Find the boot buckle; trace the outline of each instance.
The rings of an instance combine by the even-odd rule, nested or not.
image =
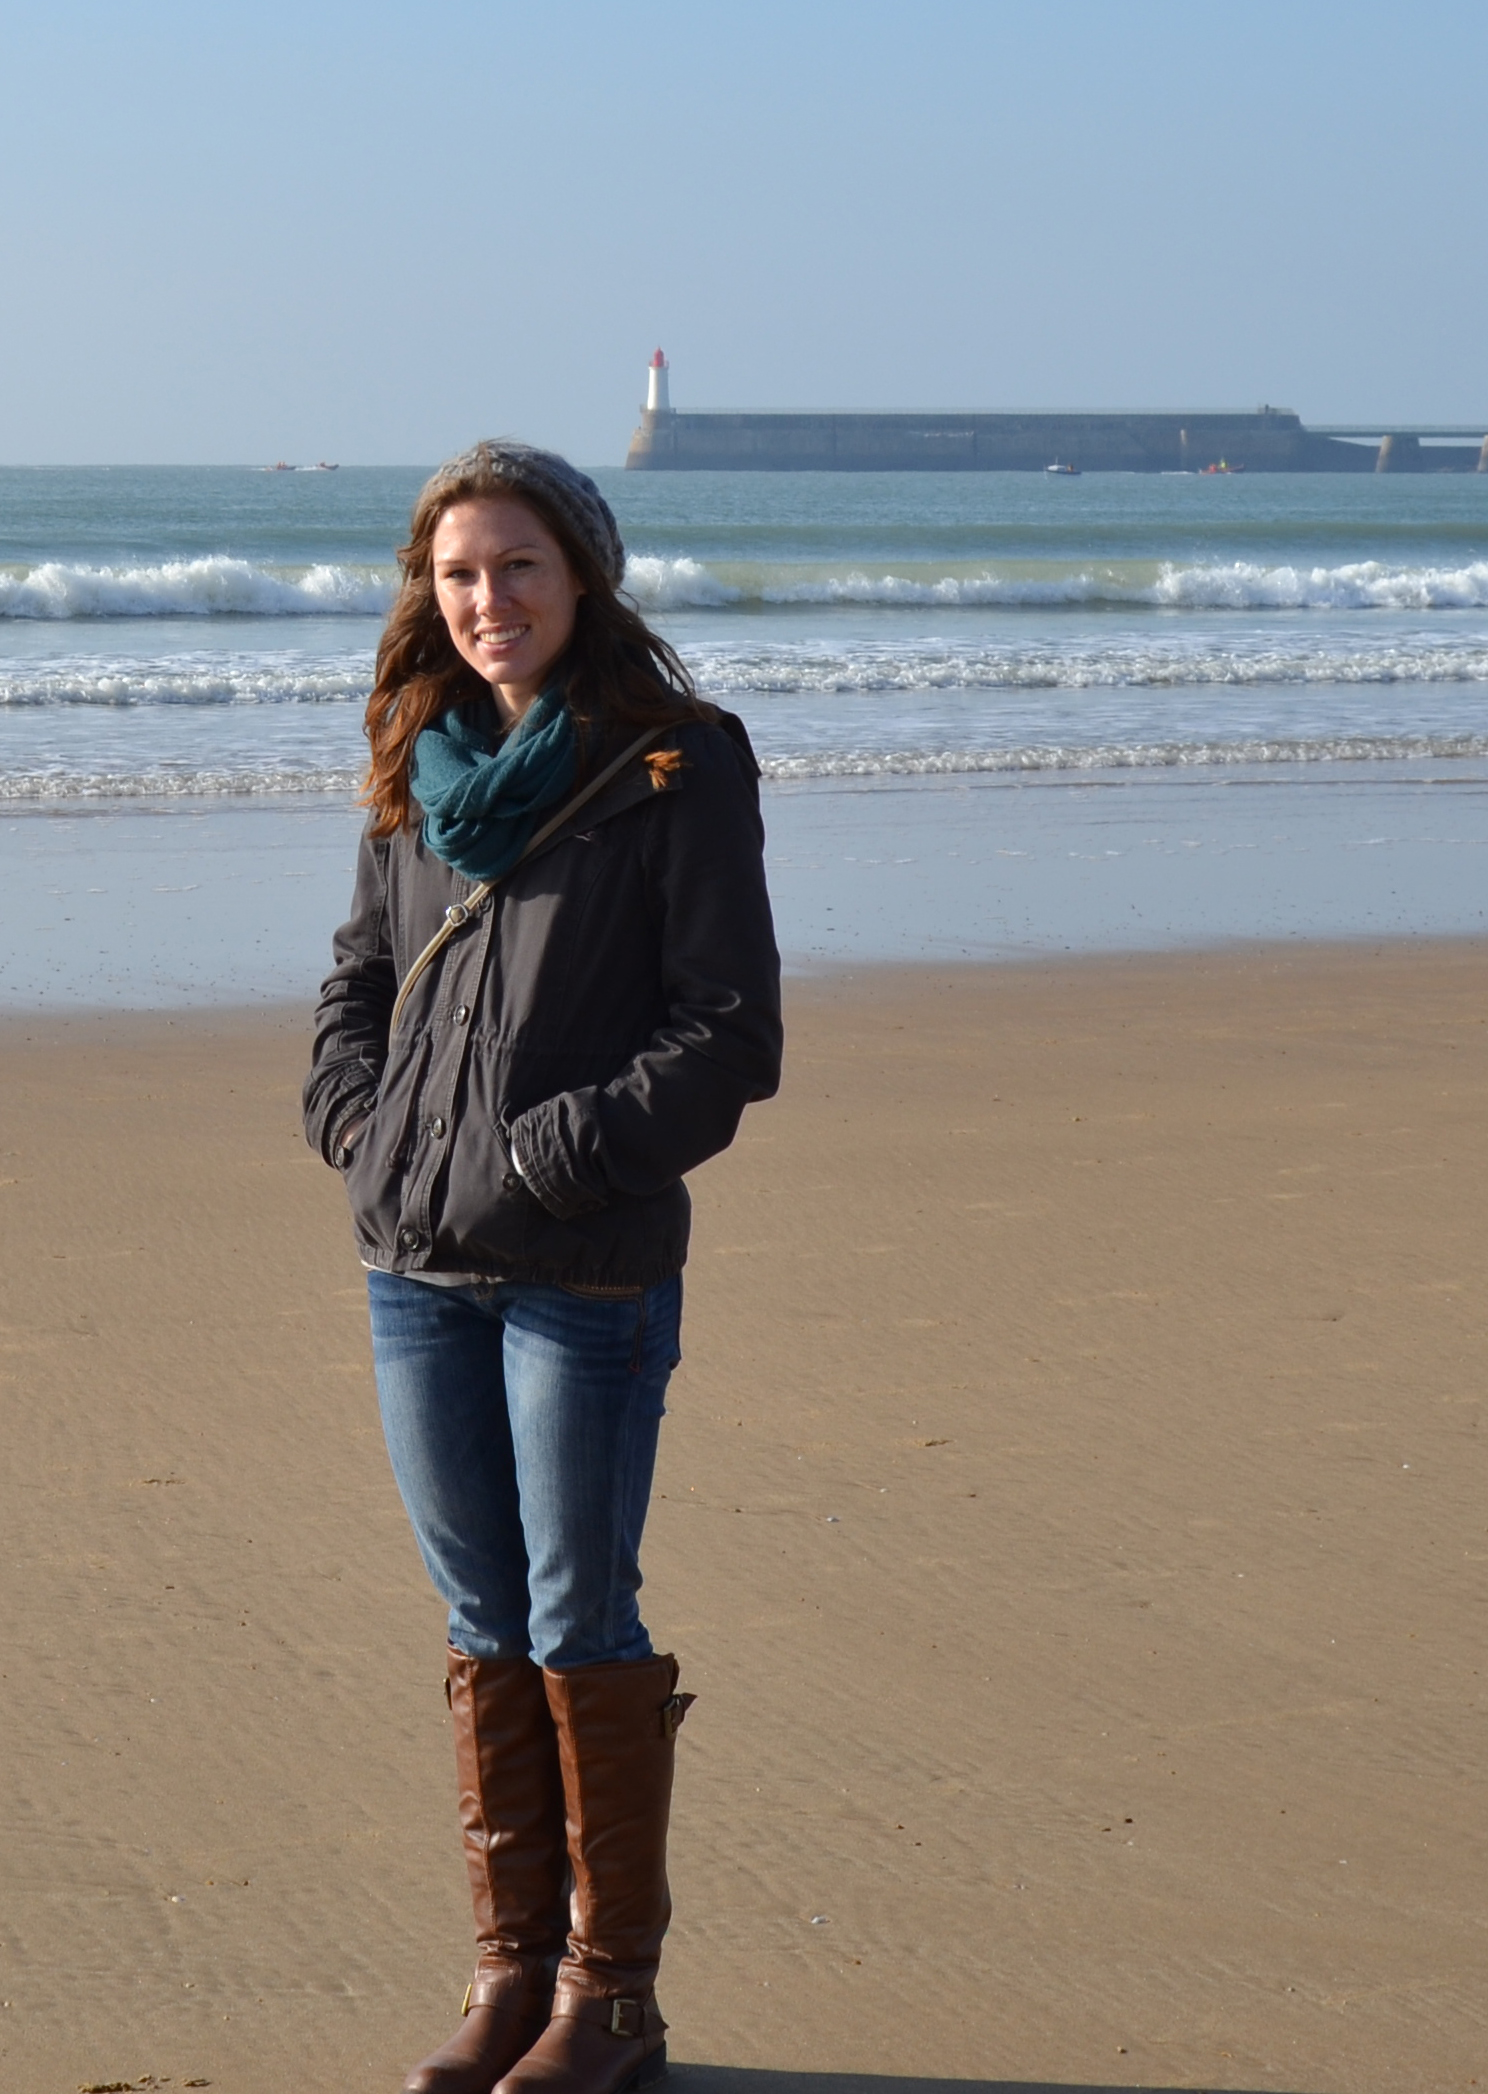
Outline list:
[[[661,1711],[663,1735],[668,1738],[674,1738],[680,1728],[688,1709],[697,1698],[692,1693],[674,1693],[663,1705]]]
[[[624,2038],[639,2038],[643,2033],[643,2009],[639,2001],[621,1998],[612,2001],[609,2028],[613,2035]]]
[[[473,1982],[467,1985],[461,2007],[461,2014],[462,2018],[469,2015],[473,1990]]]

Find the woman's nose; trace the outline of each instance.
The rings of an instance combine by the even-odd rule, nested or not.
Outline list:
[[[477,582],[477,604],[480,609],[497,608],[505,599],[505,593],[501,577],[495,571],[485,570],[480,572]]]

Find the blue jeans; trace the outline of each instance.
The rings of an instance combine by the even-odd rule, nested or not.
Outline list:
[[[472,1657],[528,1657],[554,1669],[648,1657],[652,1647],[638,1610],[639,1556],[667,1382],[679,1357],[680,1277],[620,1300],[581,1296],[555,1286],[497,1283],[445,1288],[372,1270],[368,1277],[374,1362],[385,1435],[394,1474],[429,1574],[448,1607],[450,1643]]]

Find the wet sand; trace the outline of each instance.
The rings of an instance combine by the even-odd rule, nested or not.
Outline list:
[[[949,966],[1144,950],[1213,950],[1237,940],[1291,942],[1488,935],[1482,871],[1488,849],[1488,762],[1465,758],[1437,764],[1374,761],[1053,772],[825,778],[766,785],[767,863],[778,934],[788,973],[927,963]],[[0,1009],[242,1007],[313,997],[327,965],[330,933],[349,903],[361,816],[343,799],[304,797],[0,803],[0,889],[6,896],[6,938],[0,950]]]
[[[672,1936],[661,1988],[682,2094],[851,2094],[934,2082],[1421,2093],[1488,2082],[1484,1975],[1482,1253],[1488,1192],[1487,948],[1424,944],[1154,957],[796,983],[787,1088],[698,1179],[686,1333],[647,1548],[647,1618],[700,1697],[680,1742]],[[400,2069],[448,2031],[471,1960],[441,1675],[442,1629],[385,1467],[370,1380],[361,1287],[335,1180],[302,1146],[300,1012],[12,1018],[0,1025],[0,1382],[6,1425],[0,1553],[0,2082],[22,2094],[144,2078],[257,2094],[398,2088]]]

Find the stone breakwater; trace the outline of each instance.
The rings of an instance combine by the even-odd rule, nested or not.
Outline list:
[[[1376,441],[1352,441],[1307,429],[1293,411],[1265,407],[1251,414],[1125,414],[695,413],[646,409],[631,441],[626,463],[630,470],[885,471],[1040,471],[1057,464],[1080,471],[1197,472],[1211,468],[1260,472],[1488,471],[1488,433],[1475,443],[1423,445],[1419,433],[1380,431]]]

